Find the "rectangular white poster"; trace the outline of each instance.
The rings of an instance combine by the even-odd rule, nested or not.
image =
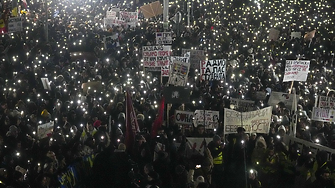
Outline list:
[[[292,109],[294,98],[294,94],[290,94],[281,92],[271,92],[271,94],[268,101],[268,105],[273,106],[275,109],[276,105],[280,102],[283,102],[288,109]],[[298,94],[296,97],[297,102],[298,101],[300,96]]]
[[[157,45],[161,45],[172,44],[172,32],[156,32],[156,43]]]
[[[294,81],[306,81],[307,79],[310,63],[310,61],[302,60],[286,60],[285,72],[283,82]]]
[[[168,66],[169,64],[171,53],[171,46],[143,46],[142,50],[143,64],[144,67],[157,67]]]
[[[317,106],[320,108],[322,108],[335,109],[335,99],[334,97],[320,96],[319,95],[318,104]]]
[[[192,125],[193,122],[194,112],[184,111],[176,110],[175,113],[175,123],[179,124],[188,125]]]
[[[219,123],[219,111],[203,110],[196,110],[194,114],[194,122],[195,126],[200,125],[205,125],[205,128],[208,129],[214,129],[218,127]]]
[[[241,99],[231,98],[230,101],[230,105],[231,109],[233,109],[242,112],[240,111],[245,112],[255,110],[254,107],[255,109],[255,102],[250,100],[245,100]]]
[[[315,107],[313,107],[312,116],[312,120],[326,122],[335,122],[335,110],[331,109],[327,109]]]
[[[224,134],[232,134],[237,133],[237,128],[239,127],[243,127],[246,131],[248,133],[263,133],[268,134],[270,126],[272,119],[271,120],[272,114],[272,107],[268,107],[266,108],[254,111],[246,112],[240,112],[233,110],[224,108]]]
[[[120,19],[123,23],[123,25],[128,25],[132,27],[135,27],[137,25],[138,21],[138,12],[132,12],[120,11],[120,14],[119,21]]]
[[[19,32],[21,32],[23,30],[22,21],[21,17],[11,17],[13,18],[9,18],[8,25],[8,33]]]
[[[202,61],[200,64],[201,67],[200,68],[201,79],[204,80],[208,81],[217,80],[224,80],[226,75],[226,64],[224,60],[222,59],[218,59],[216,60],[212,60]]]
[[[189,59],[188,57],[171,57],[172,61],[169,72],[169,78],[168,82],[170,85],[179,86],[185,86],[187,83],[188,74],[190,66]]]
[[[38,126],[37,133],[37,137],[40,139],[44,138],[48,136],[49,133],[50,135],[53,131],[54,125],[54,121],[51,121],[51,122],[39,125]]]
[[[186,49],[182,49],[182,55],[187,54],[185,53],[190,52],[190,60],[191,68],[200,70],[200,64],[198,63],[204,60],[206,60],[206,58],[205,51],[203,50],[198,50]]]

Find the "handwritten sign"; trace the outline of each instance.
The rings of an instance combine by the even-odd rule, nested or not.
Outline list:
[[[333,97],[319,96],[318,105],[316,105],[320,108],[335,109],[335,98]]]
[[[143,62],[143,66],[146,67],[157,67],[168,66],[169,64],[171,53],[171,46],[143,46],[142,52]]]
[[[323,108],[313,107],[312,116],[312,120],[326,122],[335,122],[335,110],[331,109],[327,109]]]
[[[310,61],[300,60],[286,60],[285,74],[284,77],[283,82],[294,81],[306,81],[307,79],[310,63]]]
[[[233,134],[237,132],[237,128],[239,127],[243,127],[248,133],[256,132],[257,133],[263,133],[267,134],[269,131],[271,121],[272,113],[272,107],[268,107],[266,108],[254,111],[246,112],[240,112],[233,110],[224,108],[224,134]]]
[[[194,114],[194,123],[196,126],[199,125],[205,125],[205,128],[208,129],[214,129],[218,127],[219,121],[219,111],[203,110],[196,110]]]

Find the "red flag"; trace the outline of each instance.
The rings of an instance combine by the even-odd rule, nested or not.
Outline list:
[[[128,151],[132,151],[135,139],[136,133],[139,132],[139,127],[136,116],[133,106],[132,100],[129,91],[127,91],[126,96],[126,134],[125,141],[126,147]]]
[[[157,132],[159,128],[161,128],[162,125],[164,120],[164,109],[165,99],[166,98],[162,97],[161,102],[158,113],[158,115],[155,120],[152,127],[151,134],[151,138],[155,138],[157,136]]]

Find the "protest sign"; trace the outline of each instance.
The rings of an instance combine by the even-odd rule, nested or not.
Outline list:
[[[143,64],[144,67],[157,67],[168,66],[169,64],[171,53],[171,46],[143,46],[142,50]]]
[[[295,39],[296,38],[300,39],[301,37],[301,32],[291,32],[291,39]]]
[[[168,103],[174,104],[175,103],[180,103],[178,104],[185,103],[189,103],[190,101],[190,88],[188,88],[180,86],[168,86],[170,87],[165,87],[163,90],[163,95],[165,98],[165,102]]]
[[[254,101],[246,100],[231,98],[230,101],[230,105],[231,109],[238,110],[236,111],[244,112],[251,111],[255,109],[255,103]]]
[[[187,83],[187,79],[190,66],[189,59],[188,57],[172,57],[172,64],[170,67],[169,74],[169,78],[168,82],[170,85],[179,86],[185,86]]]
[[[310,61],[302,60],[286,60],[285,72],[283,82],[294,81],[305,81],[307,80],[308,70],[309,72]]]
[[[157,45],[161,45],[172,44],[172,32],[156,32],[156,43]]]
[[[146,5],[141,6],[140,9],[142,12],[144,16],[144,17],[148,19],[149,18],[154,17],[158,15],[163,14],[163,8],[160,2],[161,1],[157,1]]]
[[[319,95],[318,103],[317,107],[321,108],[334,109],[335,109],[335,99],[334,97],[320,96]]]
[[[40,139],[42,139],[48,136],[49,133],[50,135],[53,131],[54,125],[54,121],[51,121],[51,122],[39,125],[38,124],[37,133],[37,137]]]
[[[224,60],[222,59],[218,59],[216,60],[212,60],[202,61],[200,64],[201,67],[200,68],[201,79],[204,80],[208,81],[219,80],[224,80],[226,75],[226,64]]]
[[[106,18],[112,19],[116,19],[119,17],[118,13],[119,15],[120,9],[118,8],[114,8],[110,7],[106,12]]]
[[[200,69],[200,64],[198,63],[206,59],[205,51],[203,50],[196,50],[186,49],[182,49],[182,55],[185,55],[188,51],[190,54],[190,65],[191,63],[190,67],[194,69]]]
[[[246,112],[240,112],[233,110],[224,108],[224,134],[233,134],[237,132],[237,128],[239,127],[243,127],[246,131],[248,133],[264,133],[268,135],[271,122],[272,112],[272,107],[268,107],[266,108],[254,111]]]
[[[191,157],[193,155],[204,155],[206,149],[208,144],[214,139],[210,138],[200,138],[192,137],[188,137],[186,138],[187,142],[186,150],[185,152],[187,157]]]
[[[194,112],[184,111],[176,110],[175,113],[175,123],[180,124],[186,125],[190,125],[194,122],[193,121]]]
[[[21,17],[11,17],[13,18],[9,18],[8,25],[8,33],[19,32],[23,30],[22,21]]]
[[[84,95],[88,94],[88,92],[99,93],[101,92],[103,88],[101,82],[86,82],[88,83],[83,83],[82,86],[83,91]]]
[[[119,20],[122,21],[123,26],[124,25],[128,25],[132,27],[135,27],[138,22],[138,13],[136,12],[132,12],[120,11],[119,16],[120,14]]]
[[[194,123],[197,128],[197,125],[204,125],[206,129],[214,129],[218,127],[219,121],[219,111],[203,110],[196,110],[194,114]]]
[[[48,79],[49,78],[41,78],[42,83],[45,90],[51,90],[50,83]]]
[[[105,28],[109,28],[113,26],[119,26],[123,24],[124,22],[121,20],[109,18],[104,18],[104,26]]]
[[[269,40],[272,41],[270,40],[277,41],[278,40],[280,32],[279,30],[272,28],[269,30]]]
[[[327,109],[323,108],[313,107],[312,116],[312,120],[326,122],[334,122],[335,120],[335,110],[333,109]]]
[[[114,9],[113,11],[113,8],[109,8],[106,12],[106,18],[115,19],[117,18],[117,13]]]
[[[271,94],[268,101],[268,105],[275,107],[279,102],[283,102],[288,109],[292,109],[294,98],[294,94],[290,94],[279,92],[271,92]],[[297,102],[298,101],[300,96],[298,94],[296,97]]]
[[[169,77],[169,73],[170,67],[169,65],[167,66],[162,66],[161,69],[161,76],[164,77]]]

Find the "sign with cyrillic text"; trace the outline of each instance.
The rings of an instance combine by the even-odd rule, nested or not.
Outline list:
[[[157,67],[168,66],[169,64],[171,53],[171,46],[143,46],[142,52],[143,62],[143,66],[146,67]]]
[[[307,79],[310,63],[310,61],[302,60],[286,60],[285,72],[283,82],[294,81],[306,81]]]
[[[224,108],[224,134],[232,134],[237,133],[237,128],[239,127],[243,127],[246,131],[244,132],[251,133],[263,133],[268,134],[270,126],[272,119],[271,120],[272,114],[272,107],[268,107],[266,108],[254,111],[246,112],[240,112],[233,110]]]
[[[200,64],[201,68],[200,69],[201,79],[204,80],[208,81],[219,80],[224,80],[226,75],[226,64],[224,60],[222,59],[218,59],[216,60],[212,60],[202,61]]]
[[[172,44],[172,32],[156,32],[156,43],[157,45],[161,45]]]

